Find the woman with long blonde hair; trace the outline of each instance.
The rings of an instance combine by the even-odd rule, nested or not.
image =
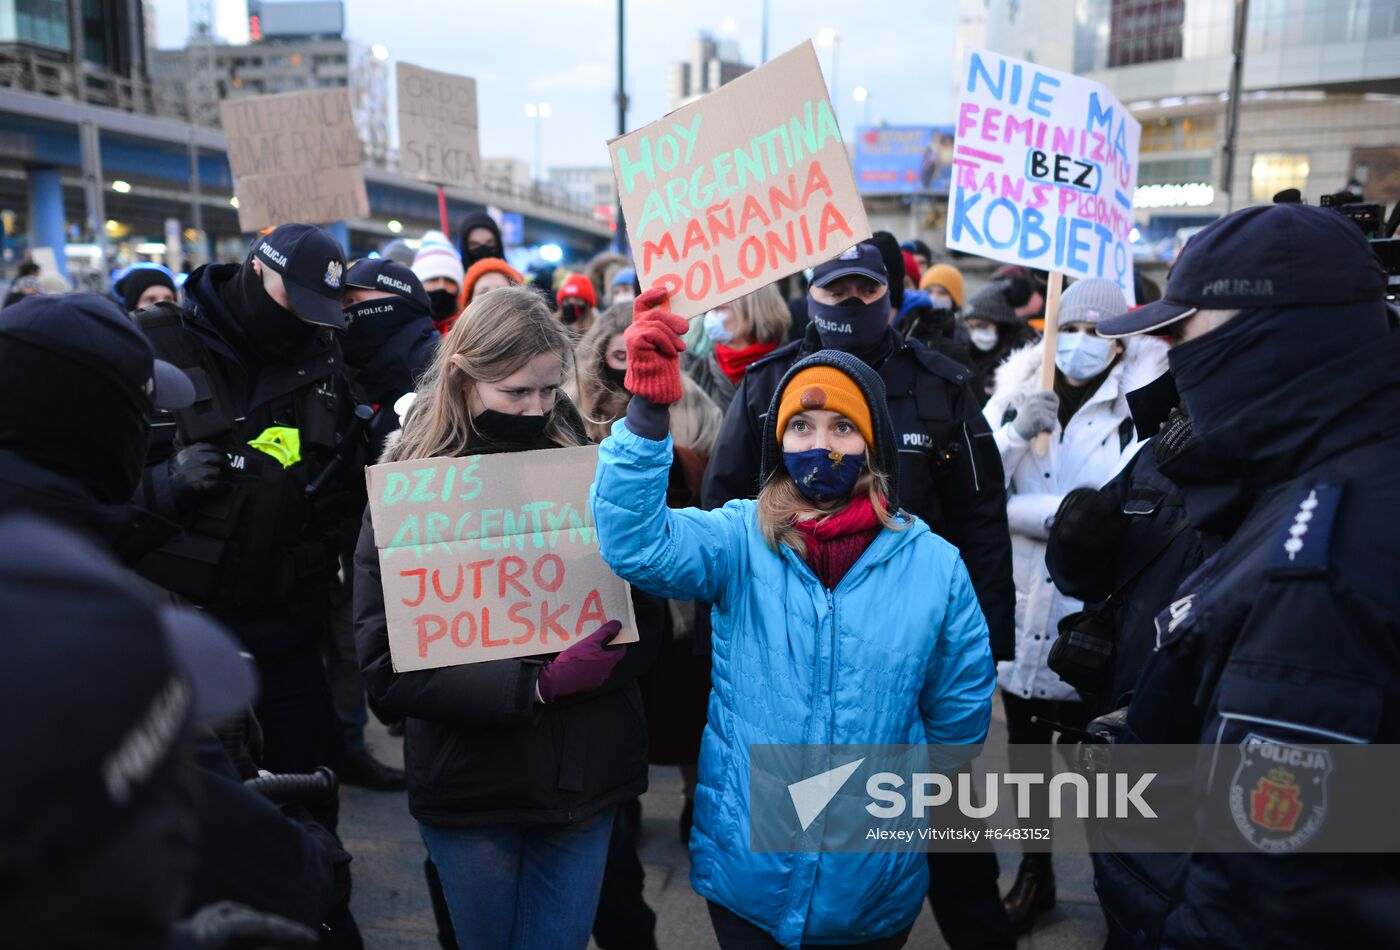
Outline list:
[[[591,501],[603,557],[618,574],[649,594],[713,603],[713,676],[690,842],[692,887],[707,900],[720,948],[833,944],[892,950],[903,945],[928,891],[928,862],[923,852],[781,853],[750,848],[750,747],[757,744],[929,744],[966,746],[970,756],[986,737],[995,679],[985,620],[958,551],[898,506],[897,446],[880,375],[844,351],[823,350],[795,363],[776,389],[762,432],[762,479],[758,500],[734,500],[717,510],[669,509],[663,503],[672,453],[665,416],[682,391],[678,358],[687,324],[668,310],[664,287],[639,296],[633,325],[627,330],[627,388],[636,395],[602,446]]]
[[[405,753],[409,803],[437,872],[460,946],[477,950],[583,949],[593,923],[615,809],[647,788],[646,736],[635,679],[639,660],[633,647],[607,646],[620,627],[612,621],[555,656],[505,659],[427,670],[395,673],[390,657],[378,550],[367,510],[355,556],[355,621],[358,659],[369,695],[387,713],[406,717]],[[476,298],[444,338],[431,367],[421,380],[400,436],[386,451],[387,461],[536,450],[587,443],[581,421],[560,389],[571,362],[572,339],[533,290],[504,287]]]

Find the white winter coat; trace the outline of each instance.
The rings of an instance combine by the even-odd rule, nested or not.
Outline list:
[[[1015,659],[998,663],[999,686],[1021,698],[1052,700],[1078,700],[1078,693],[1047,668],[1047,659],[1061,618],[1082,608],[1082,602],[1061,594],[1050,580],[1045,561],[1049,524],[1065,494],[1080,487],[1098,488],[1110,480],[1140,447],[1139,435],[1123,427],[1132,425],[1125,394],[1152,381],[1167,370],[1167,345],[1153,337],[1133,337],[1098,390],[1088,397],[1063,430],[1057,422],[1045,457],[1036,456],[1031,443],[1021,438],[1004,418],[1039,387],[1042,343],[1013,352],[996,373],[994,392],[984,410],[1000,451],[1007,480],[1009,527],[1011,531],[1016,602],[1015,618],[1017,635]]]

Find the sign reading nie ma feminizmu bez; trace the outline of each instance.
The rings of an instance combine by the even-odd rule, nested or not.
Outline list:
[[[1141,127],[1119,101],[1098,83],[984,50],[969,52],[957,120],[946,241],[946,247],[1014,264],[1060,272],[1077,278],[1098,277],[1116,281],[1130,304],[1134,301],[1131,238]]]
[[[612,619],[624,625],[614,644],[638,640],[628,585],[612,573],[601,558],[587,495],[598,463],[596,445],[521,453],[413,460],[368,467],[367,478],[372,522],[379,555],[391,658],[396,672],[559,652]]]
[[[634,260],[642,287],[665,285],[671,293],[670,308],[681,317],[692,317],[813,264],[829,260],[871,234],[812,43],[808,42],[653,123],[609,143]]]

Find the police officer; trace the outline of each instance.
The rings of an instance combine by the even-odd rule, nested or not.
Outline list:
[[[304,925],[228,903],[208,908],[181,926],[174,923],[188,908],[193,867],[199,862],[200,798],[187,742],[196,727],[240,713],[256,691],[256,674],[227,634],[197,610],[153,605],[140,584],[88,539],[31,514],[0,517],[0,627],[5,631],[5,663],[0,665],[0,752],[7,764],[0,800],[0,931],[15,950],[91,947],[157,947],[208,950],[237,946],[314,947],[317,933]]]
[[[968,385],[971,371],[915,341],[902,340],[891,330],[891,283],[879,248],[863,242],[814,269],[807,304],[811,320],[804,338],[780,348],[748,368],[729,406],[703,481],[702,502],[706,508],[716,508],[733,498],[754,498],[759,486],[760,434],[774,391],[793,362],[824,347],[852,353],[878,371],[884,383],[898,441],[901,503],[960,549],[988,622],[994,657],[1010,660],[1014,649],[1014,593],[1003,469],[993,436]],[[953,947],[1010,945],[1015,942],[998,892],[996,857],[991,851],[977,854],[932,856],[930,895],[943,935]]]
[[[1190,437],[1161,442],[1156,458],[1161,471],[1182,492],[1186,514],[1198,530],[1223,540],[1223,547],[1182,583],[1155,619],[1156,643],[1128,707],[1124,742],[1243,745],[1239,754],[1221,749],[1206,790],[1211,796],[1246,798],[1256,787],[1243,748],[1265,748],[1278,757],[1327,743],[1393,743],[1400,739],[1400,586],[1400,545],[1394,522],[1400,507],[1400,339],[1387,326],[1385,269],[1355,224],[1328,209],[1294,204],[1248,208],[1219,220],[1191,240],[1170,275],[1164,299],[1099,324],[1100,336],[1166,332],[1175,340],[1169,363],[1192,427]],[[1242,809],[1234,827],[1251,853],[1196,853],[1166,866],[1125,856],[1113,865],[1099,864],[1096,884],[1118,946],[1190,947],[1382,945],[1400,929],[1400,870],[1387,855],[1289,854],[1345,814],[1328,814],[1326,784],[1334,780],[1313,755],[1293,776],[1308,821],[1289,828]]]
[[[1189,435],[1189,419],[1177,411],[1179,396],[1170,372],[1126,396],[1136,432],[1154,434],[1112,480],[1100,488],[1083,488],[1068,492],[1053,518],[1046,547],[1046,567],[1058,591],[1085,602],[1085,610],[1060,620],[1059,636],[1049,655],[1048,667],[1077,690],[1091,719],[1125,707],[1142,666],[1155,645],[1154,617],[1170,602],[1176,587],[1217,547],[1194,531],[1185,511],[1181,491],[1157,469],[1156,455],[1171,451],[1169,443]]]
[[[242,264],[207,265],[190,274],[184,311],[166,305],[142,312],[137,321],[160,357],[184,369],[196,383],[196,401],[191,407],[157,422],[140,500],[147,508],[181,520],[186,531],[137,565],[143,575],[213,612],[231,628],[257,660],[264,690],[256,710],[265,734],[264,767],[275,772],[311,772],[321,765],[340,766],[341,741],[320,652],[329,624],[328,586],[338,567],[339,533],[344,518],[363,503],[363,431],[336,337],[347,325],[340,306],[345,266],[339,245],[321,228],[288,223],[254,239]]]
[[[127,505],[142,478],[153,410],[176,410],[189,406],[196,396],[190,381],[174,366],[153,358],[151,346],[115,301],[92,294],[34,295],[0,312],[0,509],[25,509],[78,529],[130,562],[177,534],[178,525]]]
[[[378,410],[371,425],[372,455],[376,459],[388,434],[399,427],[392,406],[399,397],[415,390],[416,383],[433,358],[440,337],[433,324],[430,297],[417,275],[407,266],[382,258],[357,261],[346,274],[341,302],[348,326],[342,345],[345,360],[369,403]]]

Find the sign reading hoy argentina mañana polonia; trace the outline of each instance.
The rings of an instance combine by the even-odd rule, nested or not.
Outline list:
[[[609,143],[634,259],[642,286],[667,286],[672,310],[689,318],[804,268],[832,258],[871,234],[812,44],[808,42],[651,124]]]

